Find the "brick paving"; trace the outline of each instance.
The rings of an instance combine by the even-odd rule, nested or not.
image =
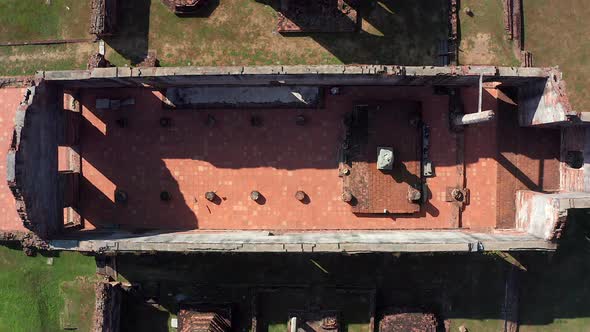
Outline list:
[[[338,96],[326,95],[325,110],[245,109],[171,111],[162,108],[160,93],[144,89],[84,90],[82,99],[84,120],[81,128],[82,173],[81,210],[88,227],[97,226],[131,228],[191,229],[288,229],[307,230],[330,229],[438,229],[451,227],[452,207],[444,201],[446,188],[457,183],[455,156],[456,142],[454,135],[448,129],[448,97],[434,95],[429,88],[348,87]],[[436,177],[427,180],[431,197],[419,213],[403,215],[355,215],[349,205],[341,201],[342,181],[338,176],[338,147],[344,135],[343,115],[351,111],[355,101],[409,99],[421,102],[424,121],[431,127],[431,158],[436,168]],[[481,159],[468,157],[468,176],[483,180],[472,180],[474,197],[473,202],[465,211],[466,226],[494,228],[495,224],[495,164],[492,157]],[[96,96],[114,98],[135,97],[135,106],[118,110],[94,110]],[[466,149],[468,156],[495,149],[487,133],[476,129],[472,137],[478,149]],[[126,204],[114,204],[114,193],[117,188],[126,192],[129,198]],[[476,103],[476,90],[465,92],[467,110],[474,110]],[[306,205],[293,197],[298,189],[307,193],[309,200]],[[254,202],[248,196],[253,189],[263,194],[263,202]],[[204,196],[207,191],[215,191],[220,201],[210,203]],[[295,119],[298,114],[304,114],[309,122],[304,126],[296,126]],[[251,127],[251,115],[259,116],[264,123],[259,127]],[[172,125],[163,129],[159,123],[160,117],[170,117]],[[173,196],[170,202],[160,201],[160,193],[163,189]],[[128,128],[119,128],[115,122],[122,117],[128,118]],[[484,107],[492,108],[495,104],[495,98],[487,97]],[[207,127],[208,114],[217,119],[213,128]]]
[[[277,109],[224,109],[172,111],[163,107],[160,92],[139,88],[102,90],[88,89],[81,91],[82,113],[80,149],[82,157],[82,174],[79,210],[86,222],[86,229],[114,227],[128,229],[199,229],[204,230],[227,229],[309,230],[336,229],[453,229],[453,207],[445,200],[446,190],[460,182],[457,170],[457,138],[448,128],[448,96],[434,95],[430,87],[346,87],[339,96],[325,95],[324,108],[315,110]],[[345,134],[344,116],[356,103],[370,101],[412,100],[421,103],[422,119],[430,128],[430,156],[437,176],[428,179],[428,201],[414,214],[378,215],[354,214],[350,205],[341,201],[343,182],[338,173],[338,150]],[[540,140],[538,134],[519,130],[518,135],[520,160],[513,165],[505,163],[506,138],[515,127],[500,126],[494,121],[465,129],[465,161],[466,183],[471,193],[470,204],[463,210],[462,227],[479,230],[512,227],[511,191],[522,187],[523,174],[543,190],[558,183],[557,168],[552,158],[555,144],[541,157],[551,159],[540,175],[538,168],[528,166],[540,152],[526,154],[530,151],[543,151],[548,139]],[[0,89],[2,113],[0,117],[1,140],[8,150],[14,114],[24,89]],[[4,184],[0,189],[0,230],[22,230],[10,192]],[[135,105],[125,106],[118,110],[97,110],[94,106],[96,98],[135,98]],[[462,89],[466,112],[475,112],[477,103],[477,89]],[[489,89],[484,92],[484,109],[498,110],[497,90]],[[127,192],[128,202],[115,204],[115,190]],[[258,190],[263,196],[257,203],[250,199],[251,190]],[[211,202],[204,198],[207,191],[214,191],[218,196]],[[296,199],[294,194],[301,189],[307,196],[303,202]],[[307,121],[303,127],[296,124],[297,115],[304,115]],[[170,118],[172,124],[165,128],[159,124],[162,117]],[[252,115],[262,120],[261,126],[251,126]],[[66,169],[63,159],[65,149],[60,148],[60,169]],[[168,201],[161,201],[161,191],[167,191],[172,198]],[[5,163],[0,163],[5,184]],[[126,126],[122,129],[120,120],[126,118]],[[210,116],[215,118],[214,126],[210,127]]]
[[[21,101],[25,91],[23,88],[0,88],[0,154],[2,158],[0,165],[0,230],[5,231],[26,231],[17,213],[14,199],[7,185],[6,174],[6,154],[10,148],[12,133],[14,129],[14,117],[18,106]]]

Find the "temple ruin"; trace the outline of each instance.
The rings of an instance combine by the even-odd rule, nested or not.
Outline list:
[[[0,130],[8,148],[5,155],[6,186],[0,186],[0,241],[20,241],[28,256],[37,251],[75,251],[96,257],[98,281],[93,322],[96,331],[119,331],[127,309],[136,305],[148,308],[153,315],[168,310],[161,327],[183,331],[269,331],[272,324],[291,332],[314,331],[348,331],[348,325],[362,324],[364,331],[436,331],[449,322],[429,305],[451,306],[450,293],[440,291],[437,299],[427,290],[421,304],[402,289],[413,286],[377,277],[361,284],[332,265],[334,274],[315,260],[316,254],[337,253],[339,258],[371,253],[381,261],[362,264],[370,275],[377,266],[394,268],[400,253],[550,252],[556,250],[569,224],[571,210],[590,209],[590,117],[571,106],[560,68],[533,67],[532,55],[524,50],[522,2],[503,0],[505,33],[520,54],[523,67],[457,66],[459,39],[459,2],[450,0],[442,15],[448,15],[448,38],[438,41],[437,66],[347,65],[160,67],[155,51],[145,49],[147,56],[134,67],[112,67],[105,54],[104,42],[90,59],[86,70],[38,71],[34,78],[0,80],[15,89],[0,89],[1,107],[13,121],[0,121]],[[360,2],[341,0],[283,0],[275,3],[276,23],[273,33],[292,35],[360,32],[363,20]],[[118,259],[128,256],[174,261],[204,253],[211,255],[230,253],[226,266],[217,262],[202,267],[190,283],[179,277],[174,287],[161,287],[158,273],[141,285],[118,276]],[[118,17],[132,13],[119,12],[117,0],[92,0],[90,32],[99,40],[119,32]],[[518,330],[518,291],[515,266],[508,266],[502,315],[506,331]],[[214,1],[196,0],[161,0],[167,9],[180,16],[197,15]],[[287,262],[277,277],[264,275],[269,254]],[[420,266],[421,260],[409,260],[408,266]],[[303,256],[305,264],[289,265]]]
[[[568,211],[589,206],[585,115],[571,110],[560,71],[550,68],[356,66],[281,66],[267,67],[102,68],[90,70],[38,72],[35,85],[28,89],[18,109],[7,166],[9,182],[23,225],[52,249],[97,252],[197,251],[338,252],[522,250],[553,250],[566,224]]]

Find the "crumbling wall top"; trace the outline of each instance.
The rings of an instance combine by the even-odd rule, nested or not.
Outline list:
[[[115,32],[116,28],[117,16],[117,0],[92,0],[91,8],[91,12],[90,33],[100,37],[105,36],[111,35]]]
[[[47,238],[59,232],[61,228],[58,188],[57,154],[58,136],[58,106],[59,100],[56,86],[42,82],[37,85],[27,89],[22,101],[17,110],[14,121],[14,130],[6,160],[8,185],[16,201],[17,211],[25,227],[29,229],[42,238]]]

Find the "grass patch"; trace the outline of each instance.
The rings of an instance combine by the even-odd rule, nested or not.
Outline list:
[[[268,328],[268,332],[282,332],[287,331],[288,325],[287,323],[279,323],[275,324],[269,324]]]
[[[590,14],[590,7],[584,0],[562,0],[558,1],[538,0],[524,0],[525,38],[525,48],[532,52],[535,66],[552,66],[559,65],[563,72],[567,83],[570,100],[577,111],[590,111],[590,101],[587,97],[587,85],[590,80],[590,37],[590,26],[587,19]]]
[[[47,258],[40,255],[36,257],[26,257],[22,251],[0,246],[0,311],[0,331],[61,331],[60,317],[66,308],[66,302],[71,310],[64,315],[72,319],[70,323],[76,325],[81,332],[89,323],[81,320],[90,320],[87,314],[89,307],[91,314],[94,306],[94,293],[88,290],[88,285],[93,282],[95,273],[95,265],[93,257],[86,257],[76,253],[61,253],[58,257],[54,257],[53,265],[47,265]],[[80,310],[76,313],[72,312],[73,302]],[[80,281],[79,277],[83,277],[84,282]],[[75,322],[77,316],[80,320]]]
[[[86,69],[86,64],[91,53],[96,51],[98,47],[95,43],[83,43],[79,44],[53,45],[40,46],[36,45],[9,47],[0,47],[0,76],[31,75],[40,70],[61,70]]]
[[[123,3],[125,10],[146,15],[128,15],[120,19],[121,35],[107,41],[110,47],[107,58],[115,64],[133,64],[141,61],[149,49],[156,51],[162,66],[175,66],[198,65],[204,66],[237,65],[263,65],[334,64],[349,63],[430,65],[436,63],[438,42],[448,36],[446,1],[418,0],[394,0],[366,1],[361,10],[365,13],[362,31],[355,33],[329,34],[310,34],[303,36],[285,36],[275,33],[279,0],[258,1],[242,0],[212,1],[211,15],[207,17],[178,17],[172,13],[159,1],[138,0]]]
[[[365,1],[361,10],[364,18],[361,31],[354,33],[285,36],[275,33],[279,0],[235,0],[211,1],[210,15],[205,17],[177,17],[159,1],[153,0],[121,1],[117,36],[107,38],[107,59],[117,66],[134,65],[142,61],[150,50],[155,51],[162,66],[291,65],[318,64],[377,64],[432,65],[437,62],[439,41],[448,38],[447,16],[448,5],[446,0],[395,0]],[[50,5],[34,1],[5,0],[0,2],[0,41],[13,41],[86,37],[89,23],[89,0],[51,0]],[[85,67],[89,54],[98,47],[85,44],[72,45],[0,48],[0,75],[15,75],[32,74],[38,70],[80,69]]]
[[[94,307],[94,302],[87,299],[94,299],[95,295],[94,277],[89,277],[77,276],[75,280],[62,282],[60,286],[60,291],[64,299],[64,307],[60,314],[60,323],[61,327],[75,329],[79,331],[91,331],[92,327]]]
[[[495,332],[504,330],[504,320],[498,319],[478,319],[461,318],[457,319],[452,319],[449,331],[459,331],[459,327],[462,326],[468,327],[469,331],[488,332]]]
[[[2,0],[0,3],[0,42],[8,42],[57,39],[89,38],[90,10],[90,0]]]
[[[520,66],[520,62],[515,56],[512,42],[507,40],[503,22],[503,10],[501,0],[488,0],[484,1],[474,0],[461,0],[460,20],[461,42],[459,56],[459,60],[460,64],[487,65]],[[473,17],[467,15],[463,9],[468,7],[475,13]]]

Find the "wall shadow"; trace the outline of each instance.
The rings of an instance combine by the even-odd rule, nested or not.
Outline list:
[[[440,254],[428,255],[406,254],[372,254],[347,256],[338,254],[226,254],[216,253],[185,255],[163,254],[138,256],[130,255],[118,256],[118,272],[131,282],[141,284],[158,283],[159,302],[173,313],[179,298],[214,302],[227,300],[229,294],[246,296],[236,308],[248,321],[252,295],[262,289],[274,289],[278,296],[288,294],[298,287],[316,292],[331,287],[376,290],[376,312],[392,307],[408,307],[423,308],[438,315],[441,320],[457,321],[470,320],[503,320],[507,280],[515,267],[495,254]],[[590,269],[590,246],[587,238],[590,234],[587,215],[582,225],[585,231],[576,230],[578,236],[570,237],[571,245],[563,244],[555,255],[544,253],[513,254],[527,270],[518,273],[520,281],[519,319],[521,324],[542,326],[551,323],[557,319],[590,317],[590,288],[583,277]],[[258,307],[259,326],[268,326],[264,321],[265,313],[272,323],[286,323],[288,310],[298,309],[294,306],[269,312],[269,305],[264,308]],[[328,310],[335,307],[333,303],[320,301],[316,309]],[[248,327],[249,321],[238,325]],[[322,271],[312,260],[321,266]],[[214,288],[216,296],[211,295]]]
[[[535,255],[527,255],[522,261],[528,268],[528,272],[522,274],[521,303],[520,309],[521,313],[521,323],[529,325],[542,325],[554,323],[558,319],[571,318],[585,318],[590,317],[589,301],[590,297],[590,283],[586,277],[590,271],[590,216],[587,211],[579,210],[570,210],[568,217],[568,227],[560,242],[560,246],[555,254]],[[568,325],[560,325],[563,330],[568,330]],[[572,323],[569,328],[582,325]]]
[[[95,96],[82,96],[81,102],[85,107],[80,130],[81,136],[80,151],[86,164],[82,164],[82,176],[80,184],[80,211],[83,218],[98,228],[110,230],[127,229],[131,226],[134,231],[154,229],[169,229],[186,230],[198,228],[197,216],[189,206],[193,198],[184,196],[177,181],[165,163],[165,159],[175,154],[167,153],[183,149],[175,143],[162,141],[165,136],[157,133],[172,130],[168,128],[162,128],[158,117],[148,125],[148,119],[134,116],[144,108],[154,104],[159,105],[159,101],[150,100],[147,93],[145,99],[134,96],[137,105],[123,106],[118,110],[106,109],[96,109]],[[101,96],[113,99],[128,99],[132,90],[111,90]],[[165,200],[160,193],[164,191],[168,194]],[[119,195],[114,194],[119,191]]]
[[[306,36],[310,37],[333,55],[341,62],[347,64],[388,64],[419,65],[435,65],[439,60],[440,43],[449,39],[449,27],[448,18],[449,6],[448,1],[440,0],[433,1],[425,0],[388,0],[380,1],[372,0],[370,1],[346,1],[346,3],[357,10],[359,15],[365,23],[358,32],[338,33],[307,33],[283,34],[288,37]],[[256,0],[272,7],[275,11],[280,12],[280,1],[264,0]],[[297,23],[298,16],[288,17]]]
[[[168,332],[169,330],[168,323],[169,315],[166,311],[158,309],[157,305],[146,303],[145,299],[132,292],[124,292],[122,297],[121,304],[120,330],[124,332],[141,331]]]
[[[432,65],[439,64],[444,52],[448,52],[448,48],[440,45],[449,39],[449,26],[448,19],[449,5],[447,0],[386,0],[354,1],[346,0],[349,6],[356,9],[361,21],[365,22],[357,32],[339,33],[311,33],[293,34],[292,36],[309,36],[341,62],[347,64],[392,64],[415,65]],[[146,57],[149,46],[150,12],[152,0],[122,1],[119,5],[117,32],[114,36],[104,38],[107,44],[133,65],[140,63]],[[192,17],[209,17],[219,5],[219,0],[211,0],[193,13],[178,15]],[[279,0],[256,0],[271,7],[277,12],[281,11]],[[290,17],[296,21],[302,19],[298,17]]]
[[[104,39],[107,44],[123,57],[131,62],[132,65],[136,65],[144,60],[148,53],[149,42],[150,10],[152,0],[135,0],[131,1],[118,1],[118,23],[116,33],[112,36],[105,37]]]

